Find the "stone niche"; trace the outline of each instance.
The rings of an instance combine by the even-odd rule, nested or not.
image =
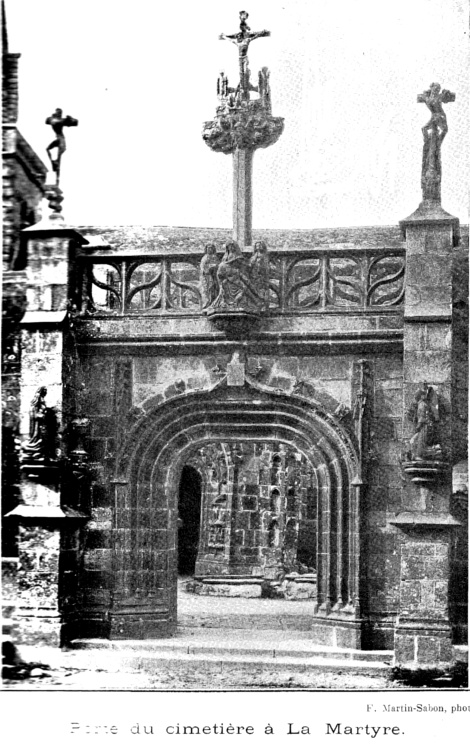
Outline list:
[[[291,599],[315,598],[316,592],[317,518],[318,490],[316,474],[306,457],[291,447],[280,442],[260,443],[246,441],[234,443],[212,443],[197,451],[189,462],[201,475],[201,512],[198,550],[193,579],[186,584],[190,591],[207,595],[253,597],[277,597]]]

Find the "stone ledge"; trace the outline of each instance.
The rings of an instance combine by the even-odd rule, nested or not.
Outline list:
[[[391,524],[400,528],[417,528],[421,527],[426,528],[455,527],[462,526],[461,522],[456,519],[449,513],[423,513],[411,511],[405,511],[398,514],[394,519],[390,521]]]

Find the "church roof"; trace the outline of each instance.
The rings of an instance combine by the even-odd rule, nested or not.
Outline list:
[[[213,242],[218,246],[230,240],[232,232],[230,228],[212,228],[161,226],[80,226],[76,229],[87,238],[94,247],[111,247],[117,252],[150,253],[165,250],[172,252],[200,252],[206,243]],[[336,249],[355,248],[359,249],[404,248],[404,242],[399,226],[378,226],[302,229],[262,229],[253,231],[253,242],[263,239],[267,242],[269,250]]]
[[[92,247],[110,248],[118,252],[129,252],[142,254],[165,251],[173,253],[201,252],[207,242],[214,242],[218,247],[231,239],[231,228],[223,228],[126,225],[128,226],[80,226],[76,229],[88,239]],[[262,239],[266,241],[270,250],[300,250],[304,249],[335,250],[354,248],[359,249],[399,249],[405,246],[400,227],[396,226],[370,226],[304,229],[261,229],[253,231],[253,243]],[[468,248],[468,225],[460,225],[461,249]]]

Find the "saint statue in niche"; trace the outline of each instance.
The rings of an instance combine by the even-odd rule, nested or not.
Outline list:
[[[437,406],[433,401],[437,398],[433,388],[424,383],[423,388],[418,391],[415,398],[415,402],[410,410],[409,415],[415,426],[415,431],[410,441],[410,450],[408,455],[408,459],[421,461],[428,460],[438,460],[442,458],[442,451],[439,441]]]
[[[46,406],[45,398],[47,394],[47,387],[41,386],[36,392],[32,400],[29,415],[30,426],[29,439],[22,447],[24,456],[27,460],[31,460],[35,463],[43,463],[48,459],[54,458],[55,450],[55,440],[57,429],[57,422],[55,414],[52,409]]]

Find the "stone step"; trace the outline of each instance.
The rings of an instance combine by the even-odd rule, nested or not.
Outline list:
[[[312,630],[312,616],[308,614],[303,615],[295,614],[291,615],[269,614],[239,614],[235,612],[229,615],[219,614],[189,614],[183,613],[178,615],[178,626],[185,628],[197,628],[249,630],[300,631],[306,633]]]
[[[80,650],[61,651],[52,649],[41,648],[40,661],[55,669],[102,671],[109,673],[141,673],[158,674],[159,668],[165,671],[169,668],[202,669],[207,673],[229,672],[233,669],[246,671],[265,669],[271,672],[290,670],[294,673],[306,673],[321,672],[369,675],[387,675],[391,666],[385,661],[359,660],[351,658],[331,658],[326,655],[290,655],[276,656],[266,653],[231,653],[219,651],[218,653],[187,653],[162,649],[160,650],[143,648],[140,641],[140,649],[134,651],[124,648],[120,650],[96,648],[90,643],[87,648]],[[38,659],[39,654],[33,646],[20,649],[22,658],[28,660],[30,656]]]
[[[224,665],[233,664],[245,668],[257,664],[288,667],[302,671],[313,669],[329,669],[353,671],[386,671],[390,666],[394,653],[390,651],[363,651],[322,646],[318,646],[306,637],[304,632],[264,631],[262,639],[255,631],[223,630],[217,631],[193,632],[180,628],[177,637],[169,639],[137,641],[110,641],[94,639],[82,639],[74,641],[71,645],[77,655],[81,651],[81,657],[102,661],[103,657],[111,664],[115,659],[130,669],[150,669],[161,661],[167,663],[185,661],[189,663],[207,662],[207,668],[225,668]]]

